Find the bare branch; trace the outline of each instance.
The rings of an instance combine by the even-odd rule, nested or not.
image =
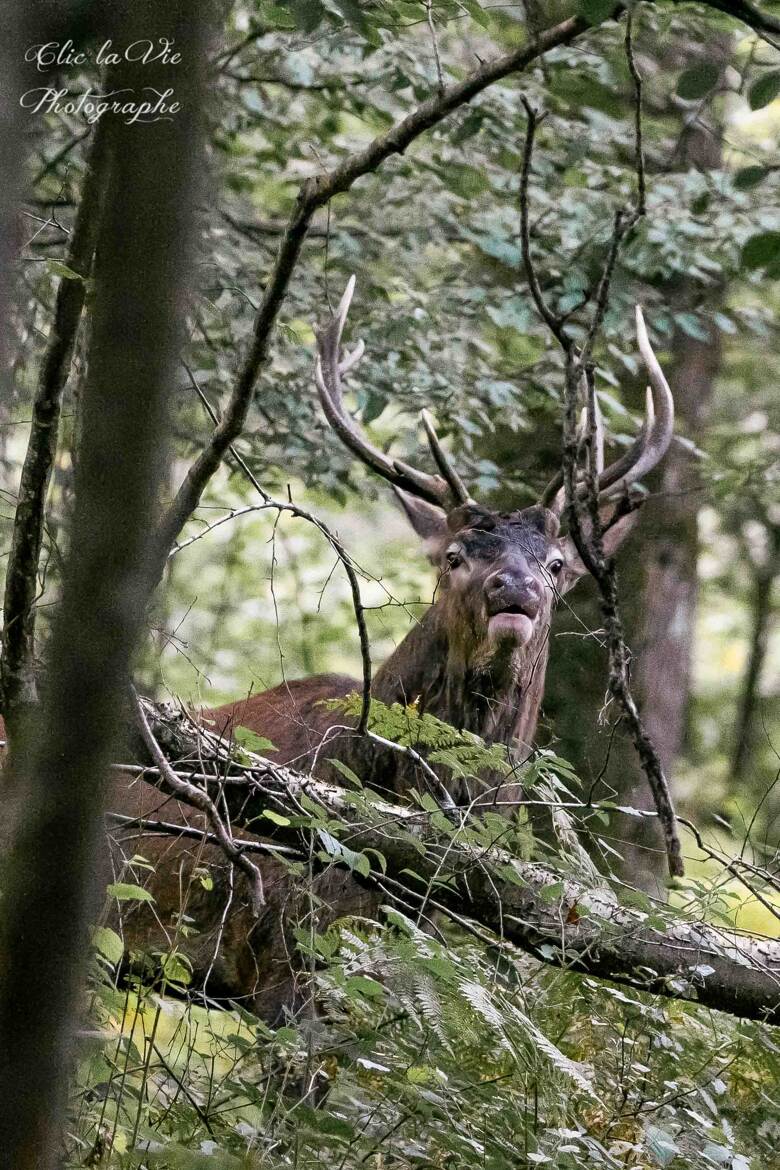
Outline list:
[[[235,842],[226,827],[213,800],[205,790],[179,776],[173,769],[160,748],[147,721],[143,706],[134,695],[138,723],[143,741],[168,790],[174,795],[204,813],[222,850],[228,859],[246,875],[249,883],[252,910],[256,918],[265,902],[263,883],[260,871]]]
[[[350,555],[341,541],[324,522],[313,514],[290,501],[283,503],[274,500],[262,487],[237,449],[231,444],[228,450],[231,456],[260,496],[264,503],[234,510],[209,527],[207,531],[179,544],[175,544],[168,554],[168,558],[206,534],[210,529],[239,515],[263,510],[267,508],[291,514],[314,525],[330,544],[340,561],[348,578],[360,644],[363,678],[361,715],[358,730],[362,734],[367,727],[370,710],[370,696],[372,677],[372,665],[369,639],[357,570]],[[185,365],[188,375],[214,425],[218,425],[216,416],[210,404],[198,385],[191,370]],[[361,356],[357,348],[352,356]]]
[[[638,216],[644,216],[646,212],[646,185],[643,138],[642,103],[642,79],[635,60],[633,45],[633,31],[634,9],[628,9],[627,16],[625,43],[625,48],[628,66],[634,85],[635,152],[635,168],[637,179],[637,195],[636,210]]]
[[[572,344],[571,340],[564,332],[562,319],[551,311],[543,295],[530,248],[529,207],[528,188],[536,131],[541,118],[523,95],[522,100],[527,116],[527,128],[523,154],[519,192],[521,227],[521,244],[525,273],[531,294],[540,316],[560,345],[564,352],[568,352]]]
[[[598,585],[607,636],[610,690],[621,705],[641,763],[651,789],[665,841],[669,870],[673,877],[684,874],[684,866],[672,799],[661,760],[640,718],[629,684],[629,656],[620,616],[614,564],[604,553],[603,532],[615,522],[623,501],[608,519],[601,515],[598,504],[605,494],[625,493],[628,486],[656,465],[671,442],[674,415],[671,391],[647,337],[641,310],[637,307],[637,334],[640,351],[651,383],[652,395],[648,397],[648,416],[641,437],[623,459],[599,474],[600,455],[597,450],[597,414],[591,364],[592,349],[602,329],[617,259],[626,236],[644,212],[645,199],[644,166],[641,145],[641,102],[636,98],[637,139],[636,166],[641,168],[637,182],[637,205],[628,211],[618,209],[585,340],[579,348],[564,331],[563,320],[551,312],[542,294],[530,252],[528,220],[528,178],[538,116],[524,100],[528,121],[520,185],[520,207],[523,256],[529,288],[540,315],[564,353],[565,365],[563,445],[562,469],[545,488],[540,502],[559,511],[565,501],[565,513],[577,551]],[[579,394],[584,377],[587,392],[588,456],[582,480],[579,473],[580,445],[578,432]],[[630,32],[626,51],[631,52]]]
[[[108,823],[128,832],[137,829],[139,836],[156,835],[188,838],[221,847],[222,843],[218,835],[190,825],[129,816],[108,811],[105,815]],[[303,857],[300,851],[277,844],[233,837],[232,841],[234,846],[243,853],[253,853],[265,856],[274,856],[283,855],[293,857]],[[135,771],[142,777],[148,774],[148,770],[138,767]],[[164,773],[166,777],[173,771],[167,761]]]
[[[427,22],[431,38],[437,77],[437,87],[440,97],[444,92],[445,86],[443,76],[441,60],[439,51],[438,42],[433,16],[433,9],[432,0],[424,0],[425,4]]]

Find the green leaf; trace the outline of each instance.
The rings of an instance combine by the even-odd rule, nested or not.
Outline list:
[[[321,22],[324,16],[324,9],[319,0],[289,0],[284,6],[289,8],[294,18],[297,27],[307,34],[313,32]]]
[[[275,745],[268,739],[243,726],[238,726],[233,729],[232,735],[235,742],[248,751],[260,754],[269,751],[277,751]]]
[[[262,816],[278,826],[288,826],[292,823],[289,818],[272,810],[265,809],[267,810],[263,810]]]
[[[328,763],[332,765],[342,776],[358,789],[362,789],[363,785],[360,779],[353,770],[341,761],[335,758],[329,758]]]
[[[770,173],[769,169],[763,166],[757,165],[752,165],[741,169],[734,175],[734,187],[738,190],[747,190],[756,186],[764,180]]]
[[[333,0],[335,6],[342,15],[347,23],[365,36],[369,33],[369,28],[364,14],[356,0]]]
[[[578,0],[577,10],[579,15],[585,19],[588,23],[594,26],[600,24],[611,16],[617,6],[614,0]]]
[[[539,895],[542,900],[547,903],[552,903],[561,898],[564,892],[564,884],[561,882],[554,882],[541,888]]]
[[[754,235],[747,240],[742,250],[742,265],[749,270],[764,268],[780,258],[780,231],[766,231]]]
[[[369,858],[363,853],[359,853],[349,848],[334,837],[326,829],[319,829],[318,834],[324,846],[328,856],[343,861],[350,870],[366,877],[370,875],[371,868]]]
[[[371,855],[376,858],[379,867],[383,873],[387,873],[387,862],[385,856],[379,851],[368,846],[365,851],[366,855]]]
[[[711,340],[709,331],[706,326],[695,313],[682,312],[674,314],[674,320],[684,333],[693,338],[700,341],[707,342]]]
[[[114,966],[120,962],[124,953],[124,945],[118,934],[108,927],[96,927],[92,933],[92,943],[95,948],[108,962]]]
[[[716,85],[720,76],[720,66],[710,62],[703,62],[684,71],[679,78],[676,89],[677,95],[684,100],[693,101],[705,97]]]
[[[107,886],[107,891],[108,895],[116,898],[120,901],[135,901],[154,902],[155,899],[149,891],[137,885],[128,883],[112,883]]]
[[[55,260],[48,260],[46,263],[48,270],[52,275],[57,275],[68,280],[75,280],[84,282],[85,278],[63,263]]]
[[[481,26],[485,28],[488,27],[489,21],[488,15],[475,0],[463,0],[463,4],[474,20]]]
[[[357,992],[364,996],[375,999],[384,996],[384,990],[382,985],[373,979],[366,976],[358,975],[347,978],[345,986],[348,994],[352,992]]]
[[[748,99],[751,110],[758,110],[768,105],[776,99],[780,93],[780,71],[772,71],[761,76],[749,89]]]
[[[352,868],[362,876],[367,877],[370,875],[371,869],[370,861],[367,855],[361,852],[356,854]]]
[[[659,1164],[664,1167],[670,1163],[680,1151],[672,1135],[666,1131],[652,1124],[646,1124],[646,1134],[649,1147]]]
[[[160,956],[162,972],[167,981],[188,986],[192,979],[190,962],[181,952],[173,951]]]

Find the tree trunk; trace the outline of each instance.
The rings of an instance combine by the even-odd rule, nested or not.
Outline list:
[[[87,955],[87,929],[97,897],[95,866],[107,769],[120,738],[131,660],[141,634],[149,591],[153,525],[169,430],[167,411],[183,315],[180,300],[194,218],[201,68],[206,55],[203,16],[180,0],[163,6],[133,5],[132,16],[114,11],[103,31],[127,43],[152,34],[165,35],[180,47],[186,64],[174,81],[182,108],[174,119],[132,124],[118,113],[109,122],[109,184],[100,223],[94,274],[95,302],[88,377],[84,393],[84,435],[75,480],[75,499],[62,599],[51,638],[50,667],[41,710],[33,711],[12,748],[3,830],[12,834],[4,865],[0,936],[0,1165],[11,1170],[45,1170],[60,1164],[61,1123],[70,1068],[72,1042]],[[164,66],[122,64],[122,81],[138,103],[146,85],[168,86]]]
[[[768,534],[770,543],[766,564],[753,566],[753,602],[751,611],[752,625],[749,652],[742,683],[735,731],[731,770],[733,782],[738,785],[746,775],[753,742],[755,715],[758,703],[760,682],[766,656],[772,609],[772,595],[774,583],[780,567],[780,527],[771,527]]]

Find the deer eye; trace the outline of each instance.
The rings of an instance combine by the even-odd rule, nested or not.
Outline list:
[[[463,562],[462,555],[458,549],[451,549],[447,551],[445,558],[448,568],[453,569],[458,568]]]
[[[547,565],[547,569],[550,574],[555,577],[559,575],[563,567],[564,561],[560,558],[556,558]]]

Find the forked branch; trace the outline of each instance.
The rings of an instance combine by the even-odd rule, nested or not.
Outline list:
[[[166,789],[175,796],[204,814],[220,847],[228,859],[247,876],[252,910],[256,918],[265,902],[262,876],[258,868],[246,855],[241,845],[236,842],[225,825],[214,801],[207,791],[176,773],[166,758],[155,738],[146,716],[143,703],[134,695],[137,719],[142,740],[165,784]]]
[[[610,691],[619,702],[652,793],[664,837],[670,875],[683,875],[684,867],[673,802],[660,758],[642,722],[629,685],[630,658],[620,616],[614,564],[605,554],[603,534],[626,509],[628,489],[656,466],[668,448],[673,434],[674,408],[672,393],[648,338],[640,307],[636,309],[637,340],[650,383],[644,427],[630,450],[609,467],[596,473],[603,462],[603,436],[599,423],[590,355],[603,325],[612,280],[621,245],[644,211],[645,194],[641,136],[641,84],[636,85],[636,67],[629,35],[627,50],[635,77],[637,166],[641,168],[637,184],[637,205],[626,212],[618,210],[592,312],[581,347],[566,331],[564,320],[551,312],[543,296],[530,249],[528,191],[535,132],[539,117],[526,101],[528,121],[520,183],[521,244],[527,280],[538,312],[564,353],[565,373],[563,447],[562,467],[542,494],[542,503],[567,516],[571,536],[583,561],[597,582],[607,634]],[[584,384],[587,396],[587,442],[583,444],[578,427],[579,401]],[[583,474],[579,467],[583,446],[589,452]],[[611,512],[602,512],[603,503],[618,500]]]

